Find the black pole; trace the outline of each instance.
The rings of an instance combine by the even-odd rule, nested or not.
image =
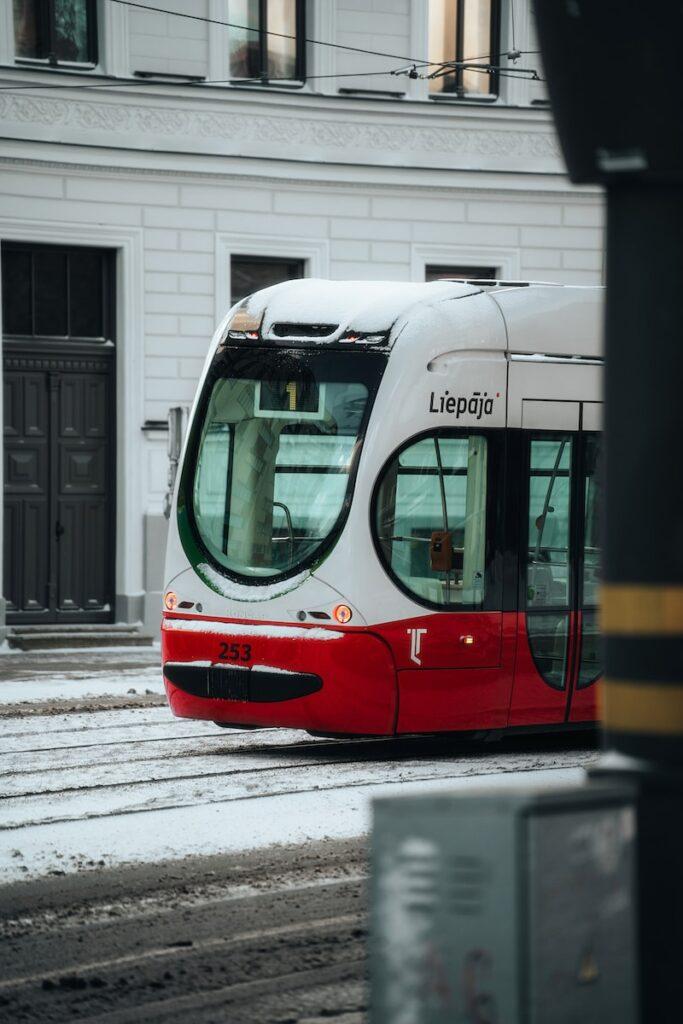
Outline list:
[[[680,80],[669,50],[683,32],[683,3],[664,3],[648,11],[631,0],[535,0],[539,33],[555,120],[572,180],[604,183],[607,193],[606,410],[605,510],[602,627],[605,638],[605,677],[602,684],[604,737],[610,753],[597,773],[633,783],[638,801],[638,884],[641,1015],[642,1024],[677,1024],[683,1017],[683,562],[683,220],[683,133],[679,108]]]

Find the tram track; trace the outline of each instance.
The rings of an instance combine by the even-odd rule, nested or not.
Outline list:
[[[347,1024],[365,1022],[365,849],[371,798],[382,793],[467,786],[477,779],[499,786],[527,779],[575,780],[596,754],[589,736],[507,737],[495,745],[451,736],[329,739],[294,730],[217,730],[212,724],[171,719],[167,709],[133,707],[123,710],[80,711],[0,720],[0,875],[8,884],[0,886],[0,1024],[59,1024],[77,1019],[95,1024],[225,1024],[310,1024],[324,1020]]]

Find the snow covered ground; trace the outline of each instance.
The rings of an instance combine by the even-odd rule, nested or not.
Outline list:
[[[0,656],[0,706],[21,702],[72,701],[77,698],[125,695],[132,689],[141,694],[147,692],[163,696],[164,690],[159,666],[160,655],[158,646],[147,648],[82,648],[49,650],[32,653],[5,649]]]
[[[0,719],[0,883],[28,878],[202,854],[246,851],[268,846],[361,836],[369,829],[371,801],[377,796],[469,787],[474,784],[575,783],[582,779],[584,767],[597,756],[590,743],[579,738],[507,741],[503,744],[462,744],[451,738],[386,741],[313,739],[305,733],[291,730],[236,731],[174,719],[165,706],[133,706],[108,711],[97,699],[137,691],[163,693],[153,652],[79,652],[74,669],[51,674],[49,669],[31,677],[0,680],[0,701],[5,713]],[[75,695],[94,697],[93,710],[69,710]],[[41,713],[12,715],[35,701]]]

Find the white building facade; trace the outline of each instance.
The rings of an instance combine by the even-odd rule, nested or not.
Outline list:
[[[162,0],[130,4],[117,0],[0,0],[0,261],[2,265],[2,357],[4,392],[2,624],[141,621],[150,632],[158,626],[165,526],[162,511],[167,469],[165,420],[169,406],[190,405],[215,323],[244,291],[293,276],[418,281],[449,274],[596,284],[603,278],[603,205],[599,190],[572,188],[565,175],[542,84],[515,69],[541,70],[528,0]],[[429,81],[419,63],[475,58],[482,67],[459,68]],[[416,67],[420,77],[391,73]]]

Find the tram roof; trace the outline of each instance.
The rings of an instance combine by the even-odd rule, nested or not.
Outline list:
[[[302,279],[286,282],[254,293],[240,307],[262,322],[261,334],[264,339],[318,342],[322,344],[343,340],[345,334],[371,335],[385,334],[390,347],[398,334],[393,328],[404,322],[404,315],[438,309],[440,329],[452,336],[461,324],[465,307],[455,300],[486,294],[492,305],[487,312],[498,321],[501,314],[505,324],[499,347],[512,352],[598,356],[601,352],[603,289],[599,287],[564,285],[541,282],[470,280],[442,280],[425,283],[370,281],[337,281]]]

